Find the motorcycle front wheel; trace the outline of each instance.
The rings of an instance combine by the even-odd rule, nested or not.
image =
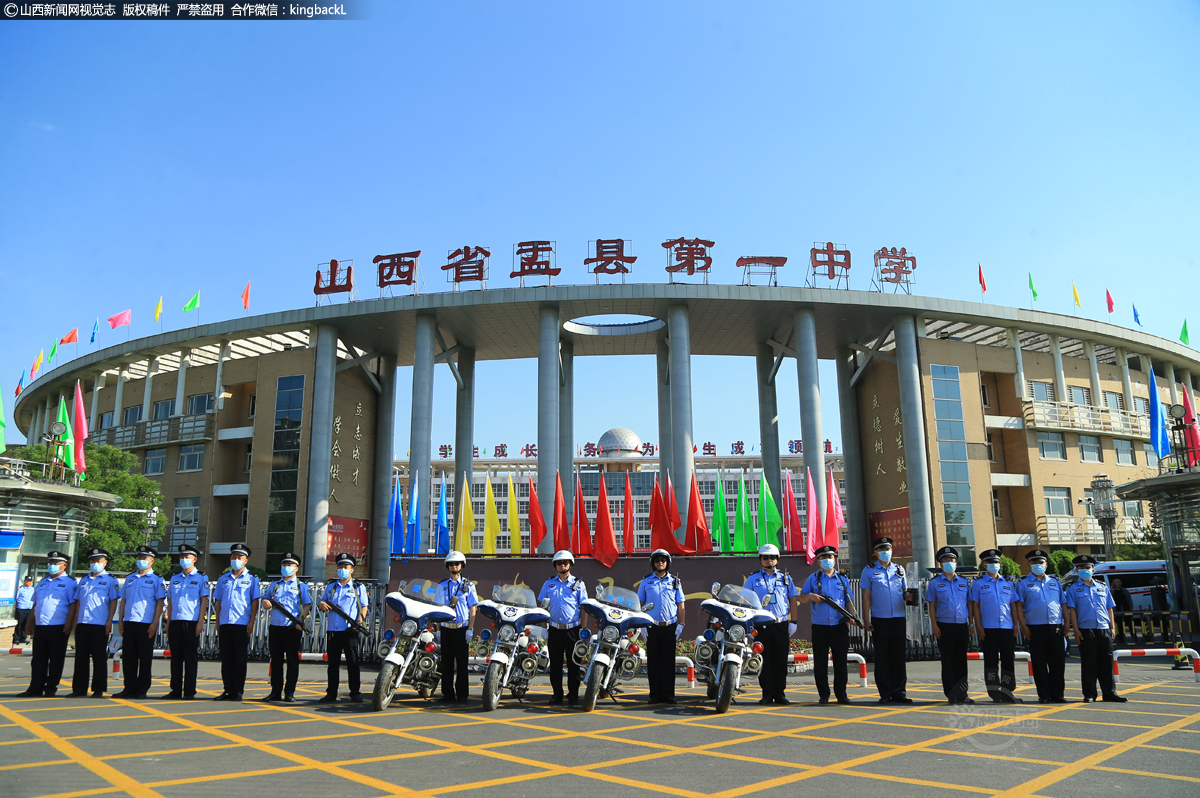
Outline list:
[[[482,706],[485,711],[492,711],[497,708],[501,692],[503,687],[502,682],[504,666],[501,662],[492,662],[488,666],[483,685]]]
[[[607,666],[594,663],[591,669],[582,703],[582,707],[585,712],[589,712],[594,709],[603,683],[607,675],[608,670]]]
[[[372,696],[372,706],[375,711],[383,711],[389,706],[394,696],[398,672],[398,667],[394,662],[385,661],[381,666],[375,684]]]
[[[740,671],[740,666],[735,664],[730,663],[724,670],[720,684],[717,691],[716,704],[716,712],[719,714],[724,713],[729,709]]]

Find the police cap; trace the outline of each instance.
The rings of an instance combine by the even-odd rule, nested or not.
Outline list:
[[[998,549],[989,549],[980,553],[979,557],[982,562],[995,561],[999,561],[1002,557],[1002,552]]]
[[[138,555],[148,555],[156,559],[158,558],[159,554],[152,546],[146,545],[141,545],[136,548],[135,553]]]
[[[1049,555],[1046,551],[1039,549],[1034,549],[1025,554],[1026,561],[1038,558],[1049,560]]]
[[[47,561],[57,561],[68,562],[69,559],[66,555],[59,551],[50,551],[47,555]]]
[[[102,558],[110,559],[110,555],[108,551],[102,548],[96,547],[89,550],[87,555],[87,559]]]
[[[873,546],[876,551],[886,546],[892,546],[894,542],[892,538],[884,536],[873,539]]]
[[[944,546],[937,551],[935,559],[937,562],[941,562],[946,558],[954,558],[957,562],[958,554],[956,549],[950,546]]]
[[[834,546],[823,546],[819,548],[813,553],[817,556],[824,554],[835,554],[836,556],[837,550]]]
[[[248,558],[251,554],[251,550],[245,544],[239,543],[235,543],[230,548],[230,556],[238,555],[242,555]]]
[[[356,559],[351,555],[347,553],[339,553],[336,557],[336,565],[342,565],[347,564],[353,566],[357,565]]]
[[[1072,563],[1074,566],[1087,565],[1094,565],[1098,562],[1091,554],[1082,554],[1073,558]]]
[[[300,556],[292,552],[287,552],[282,555],[281,563],[291,563],[298,566],[301,562]]]
[[[178,548],[178,553],[180,556],[187,555],[197,557],[201,554],[198,549],[188,544],[181,544]]]

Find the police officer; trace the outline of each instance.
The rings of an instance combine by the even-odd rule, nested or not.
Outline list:
[[[567,550],[560,550],[553,555],[553,564],[557,573],[545,582],[539,593],[539,603],[549,610],[551,616],[548,633],[549,679],[553,694],[549,705],[559,705],[563,703],[562,671],[565,658],[567,668],[567,706],[575,706],[578,702],[578,694],[581,677],[580,670],[573,656],[573,649],[579,638],[580,616],[580,605],[587,597],[585,584],[570,573],[574,560],[573,554]]]
[[[162,698],[171,700],[195,700],[199,644],[207,616],[209,593],[207,577],[196,569],[195,564],[199,555],[199,550],[188,544],[178,546],[178,561],[181,571],[171,578],[168,588],[168,641],[171,652],[170,665],[170,692]]]
[[[1034,679],[1040,703],[1065,703],[1065,660],[1064,639],[1067,629],[1063,615],[1065,592],[1057,578],[1047,575],[1048,553],[1036,548],[1025,555],[1031,573],[1016,581],[1017,602],[1013,605],[1018,625],[1025,639],[1029,641],[1029,649]]]
[[[835,573],[837,550],[834,546],[822,546],[815,551],[819,570],[809,576],[800,591],[800,601],[812,604],[811,611],[814,675],[820,704],[828,704],[830,695],[828,679],[828,659],[832,657],[834,676],[834,695],[838,704],[851,704],[847,694],[847,657],[849,650],[849,622],[841,613],[831,607],[831,602],[845,608],[850,605],[852,595],[849,581],[844,575]]]
[[[650,601],[655,605],[648,614],[655,620],[647,633],[647,674],[649,690],[648,703],[676,704],[675,695],[675,660],[678,637],[682,634],[685,622],[685,595],[678,577],[670,573],[671,557],[665,549],[656,549],[651,555],[652,573],[641,580],[637,590],[639,601],[643,606]]]
[[[292,622],[276,608],[276,604],[285,608],[298,620],[303,622],[311,607],[311,598],[308,584],[298,581],[296,574],[301,561],[298,555],[288,551],[281,558],[281,578],[269,585],[266,597],[262,601],[264,608],[270,611],[268,634],[268,643],[270,654],[270,670],[271,692],[261,700],[268,702],[281,701],[294,703],[294,695],[299,673],[300,653],[303,637],[303,627]],[[286,684],[283,678],[286,666]]]
[[[907,588],[905,569],[892,563],[893,540],[889,536],[874,539],[873,546],[877,561],[864,569],[861,575],[860,586],[863,593],[863,605],[865,628],[872,633],[875,656],[875,679],[880,696],[879,703],[913,703],[906,695],[906,633],[905,592]]]
[[[22,645],[28,641],[25,629],[33,604],[34,589],[32,576],[28,574],[24,577],[22,586],[18,587],[15,602],[15,614],[16,626],[14,630],[13,645]]]
[[[439,584],[439,594],[448,608],[454,608],[455,621],[441,624],[441,669],[442,703],[466,705],[469,697],[468,682],[469,643],[473,635],[472,631],[478,600],[474,585],[464,579],[463,574],[466,558],[462,552],[452,550],[443,561],[450,576]]]
[[[788,661],[790,657],[789,640],[796,630],[797,607],[799,592],[788,574],[777,571],[780,550],[773,544],[764,544],[759,550],[760,570],[747,579],[745,587],[759,595],[765,609],[775,616],[776,622],[760,625],[758,638],[763,644],[762,658],[763,664],[759,679],[762,697],[758,703],[787,705],[791,703],[785,694]]]
[[[239,542],[230,547],[230,569],[217,580],[214,597],[217,618],[223,690],[214,700],[240,701],[244,690],[247,670],[248,642],[257,618],[260,595],[259,579],[245,568],[252,550]]]
[[[105,571],[110,555],[104,548],[93,548],[88,551],[89,573],[79,579],[77,588],[78,616],[75,628],[75,661],[71,697],[82,697],[88,694],[90,663],[92,693],[93,697],[101,697],[107,690],[107,645],[120,593],[117,579]]]
[[[1114,688],[1111,669],[1112,655],[1111,645],[1115,627],[1113,610],[1115,603],[1108,588],[1103,582],[1093,579],[1095,558],[1089,555],[1079,555],[1072,560],[1079,578],[1077,582],[1066,589],[1066,602],[1080,655],[1083,703],[1096,702],[1096,682],[1099,681],[1103,702],[1127,702],[1127,698],[1117,694]]]
[[[68,640],[77,614],[77,584],[66,572],[68,558],[60,551],[50,551],[47,556],[48,576],[39,581],[35,589],[32,609],[26,624],[26,633],[33,636],[33,649],[31,667],[31,680],[28,688],[18,697],[55,696],[61,678]]]
[[[360,693],[359,632],[350,628],[348,621],[329,607],[335,605],[361,624],[366,620],[368,601],[366,586],[353,580],[353,571],[356,565],[356,558],[346,553],[336,555],[337,579],[327,585],[319,606],[327,614],[327,652],[328,662],[326,695],[320,699],[318,703],[332,703],[336,701],[340,678],[341,661],[344,653],[346,661],[350,703],[363,703]]]
[[[950,704],[973,704],[974,700],[968,697],[968,681],[967,658],[970,630],[973,621],[969,606],[969,581],[964,577],[956,574],[958,557],[956,548],[945,546],[938,550],[936,557],[942,572],[931,579],[927,586],[926,595],[933,632],[938,641],[941,658],[941,676],[944,692]]]
[[[1002,552],[996,548],[981,552],[980,557],[986,572],[972,583],[968,596],[981,643],[984,660],[985,681],[989,695],[994,703],[1022,703],[1014,694],[1015,683],[1014,652],[1015,642],[1011,604],[1019,599],[1012,582],[1000,574]]]
[[[127,576],[121,592],[121,605],[118,632],[122,637],[122,661],[124,673],[124,689],[113,696],[117,698],[145,698],[152,682],[153,645],[163,612],[166,595],[163,579],[152,571],[159,552],[150,546],[143,545],[136,548],[136,574]]]

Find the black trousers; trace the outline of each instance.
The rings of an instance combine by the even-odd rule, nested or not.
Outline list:
[[[468,701],[468,663],[469,651],[466,639],[466,628],[450,629],[442,627],[441,632],[441,684],[443,697],[452,701]],[[352,693],[357,691],[352,688]]]
[[[72,690],[76,693],[87,693],[89,685],[89,665],[91,670],[91,692],[98,694],[107,692],[107,649],[108,635],[104,624],[77,624],[75,628],[75,657],[73,673]]]
[[[579,628],[559,629],[552,627],[548,631],[549,679],[554,699],[563,699],[562,672],[565,658],[567,673],[567,697],[573,701],[577,700],[581,678],[580,668],[573,658],[573,650],[579,639]]]
[[[950,703],[963,703],[968,696],[968,677],[967,656],[969,644],[969,628],[967,623],[938,623],[942,635],[938,640],[941,663],[941,677],[944,693]]]
[[[675,659],[677,647],[675,624],[666,626],[653,626],[648,628],[646,649],[647,657],[647,674],[650,699],[660,701],[675,700]]]
[[[1081,632],[1083,639],[1078,641],[1081,663],[1082,694],[1086,698],[1097,698],[1096,682],[1099,681],[1100,691],[1103,696],[1115,695],[1112,672],[1112,649],[1109,631],[1105,629],[1082,629]]]
[[[847,623],[824,625],[814,623],[812,626],[814,675],[817,689],[821,698],[828,699],[830,694],[828,678],[829,657],[832,656],[834,679],[833,691],[836,698],[842,700],[847,699],[847,655],[849,651],[849,629]]]
[[[875,663],[875,679],[881,699],[906,698],[906,621],[904,617],[897,618],[871,618]]]
[[[142,622],[127,622],[123,623],[122,666],[124,670],[124,682],[125,690],[137,696],[145,695],[149,691],[152,682],[153,640],[149,635],[150,624]]]
[[[199,637],[196,633],[197,620],[171,620],[168,629],[168,643],[170,650],[170,689],[174,692],[181,692],[186,696],[195,696],[198,664]]]
[[[327,687],[327,695],[336,696],[340,680],[340,667],[343,656],[345,657],[349,692],[352,697],[359,695],[361,678],[359,660],[360,636],[357,631],[348,629],[341,631],[331,631],[327,633],[328,682]],[[466,668],[463,667],[463,681],[466,682]],[[466,695],[465,685],[462,694]]]
[[[61,679],[69,636],[64,633],[64,623],[53,625],[35,625],[33,635],[33,649],[31,665],[31,679],[28,691],[49,696],[55,694]]]
[[[270,656],[270,669],[271,695],[293,695],[298,681],[301,648],[303,632],[293,625],[283,626],[269,626],[268,641]]]
[[[1064,698],[1065,688],[1065,655],[1061,626],[1056,624],[1029,625],[1031,636],[1029,649],[1034,680],[1039,699],[1046,700],[1060,700]]]
[[[221,673],[224,693],[231,695],[241,695],[244,691],[247,672],[248,648],[248,636],[246,624],[223,624],[218,627],[218,634],[221,662]]]
[[[981,645],[984,661],[985,682],[989,696],[995,700],[1005,700],[1012,697],[1015,686],[1015,636],[1012,629],[994,628],[985,628]]]
[[[31,610],[28,608],[24,609],[15,609],[15,618],[17,625],[14,630],[13,641],[13,645],[20,645],[24,643],[28,640],[25,629]]]
[[[790,649],[787,622],[777,622],[758,627],[759,633],[757,640],[763,644],[762,658],[763,663],[759,678],[759,682],[763,698],[770,700],[784,698],[786,685],[787,665],[790,655]]]

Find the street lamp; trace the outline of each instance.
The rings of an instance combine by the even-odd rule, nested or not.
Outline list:
[[[1115,505],[1116,501],[1113,497],[1115,484],[1106,473],[1096,474],[1091,483],[1093,494],[1091,500],[1093,514],[1100,526],[1104,535],[1104,552],[1106,560],[1111,561],[1115,560],[1113,540],[1117,513]]]

